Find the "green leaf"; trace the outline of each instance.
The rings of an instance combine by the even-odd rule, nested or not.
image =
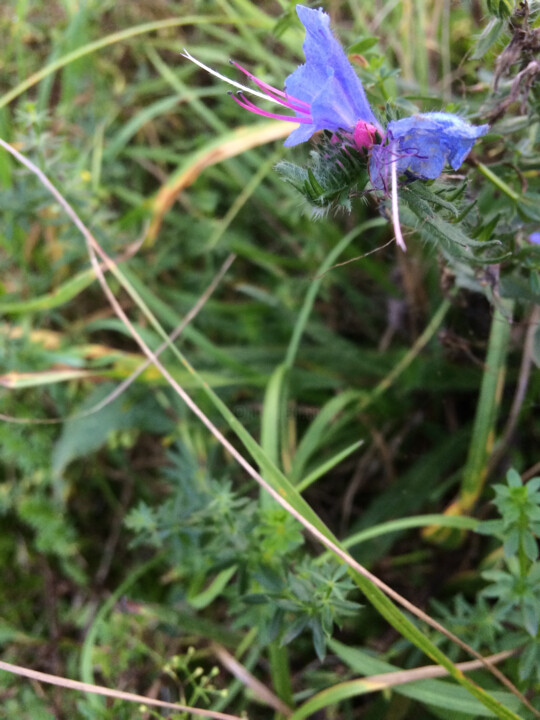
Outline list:
[[[315,619],[311,623],[313,642],[316,653],[321,663],[324,659],[326,654],[326,638],[321,623]]]
[[[536,539],[531,532],[524,531],[521,536],[522,543],[522,547],[528,559],[532,562],[537,561],[539,553],[538,543]]]
[[[75,556],[77,549],[74,529],[67,524],[63,513],[58,505],[48,498],[36,496],[27,496],[20,502],[18,509],[20,518],[36,531],[35,545],[38,550],[44,553],[51,553],[61,557],[67,558]]]
[[[316,150],[312,150],[310,161],[307,167],[299,167],[285,161],[278,163],[275,168],[285,181],[294,186],[315,209],[328,209],[334,206],[340,206],[350,210],[350,193],[355,187],[363,188],[369,179],[367,168],[366,155],[350,144],[348,138],[339,136],[339,142],[333,142],[327,134]]]
[[[522,486],[522,482],[520,474],[516,470],[512,468],[512,469],[508,470],[506,477],[508,486],[514,488],[518,488]]]
[[[518,201],[517,206],[519,213],[525,220],[540,221],[540,194],[536,193],[525,193],[522,200]]]
[[[260,564],[254,573],[254,579],[266,590],[272,593],[280,593],[284,587],[284,579],[278,572],[269,566],[264,564]]]
[[[499,18],[508,18],[513,13],[515,8],[513,0],[487,0],[487,5],[489,13]]]
[[[502,36],[505,28],[505,21],[499,18],[493,18],[486,27],[479,37],[476,47],[473,52],[471,58],[474,60],[482,59],[490,49]]]
[[[304,631],[308,625],[309,621],[306,617],[300,617],[293,621],[290,625],[287,631],[283,637],[280,644],[282,647],[288,644]]]
[[[17,314],[48,310],[58,307],[70,301],[95,281],[95,274],[93,269],[88,269],[77,274],[68,280],[53,291],[45,295],[22,301],[8,301],[0,302],[0,313],[9,314]]]
[[[348,55],[357,54],[361,54],[365,52],[373,47],[379,42],[379,38],[375,37],[367,37],[358,41],[351,46],[348,50]]]
[[[334,455],[326,461],[319,465],[300,481],[297,487],[298,491],[302,492],[314,482],[321,477],[326,474],[337,465],[358,449],[364,444],[364,440],[358,440]]]
[[[76,418],[65,423],[60,437],[53,450],[52,465],[55,476],[60,477],[68,464],[76,458],[84,457],[104,445],[110,433],[114,431],[132,429],[161,434],[165,434],[173,428],[173,422],[169,420],[152,395],[146,390],[130,389],[97,412],[87,416]],[[88,396],[83,404],[78,410],[82,413],[87,409],[93,408],[111,392],[113,386],[106,382]]]
[[[188,604],[198,610],[204,609],[214,601],[223,591],[238,568],[234,565],[219,573],[206,589],[194,596],[187,596]]]
[[[402,215],[401,205],[405,205],[403,216],[404,222],[416,228],[419,233],[427,240],[431,242],[436,241],[442,243],[446,249],[455,255],[469,255],[468,249],[478,247],[483,248],[494,245],[500,245],[499,241],[479,241],[472,238],[463,231],[460,225],[448,222],[433,210],[432,205],[436,202],[431,199],[427,201],[426,189],[421,183],[416,182],[409,186],[401,189],[400,200],[400,215]],[[406,211],[408,207],[416,217],[415,221],[411,219],[411,214]]]

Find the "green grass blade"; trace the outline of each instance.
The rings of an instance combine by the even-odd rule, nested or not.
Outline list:
[[[108,142],[103,154],[103,162],[112,162],[141,128],[155,118],[170,112],[181,101],[178,95],[163,98],[151,104],[143,109],[122,126],[121,130]]]
[[[345,412],[349,406],[360,404],[364,398],[364,394],[354,390],[348,390],[329,400],[321,409],[304,434],[295,453],[289,477],[293,484],[298,483],[303,476],[309,460],[319,449],[324,440],[328,438],[329,431],[334,426],[338,415]]]
[[[205,608],[213,602],[223,591],[232,577],[237,571],[237,566],[235,565],[221,571],[210,584],[207,588],[195,595],[187,598],[189,605],[196,609],[200,610]]]
[[[0,313],[11,315],[29,313],[39,311],[44,311],[56,308],[70,301],[78,295],[95,281],[95,274],[93,269],[87,269],[75,275],[65,282],[52,292],[41,296],[22,301],[8,301],[0,302]]]
[[[113,33],[83,46],[55,60],[31,75],[14,88],[0,97],[0,108],[4,107],[32,87],[58,70],[92,53],[119,42],[124,42],[139,35],[150,33],[163,29],[188,25],[197,25],[209,23],[235,23],[235,21],[222,16],[198,16],[194,15],[181,18],[174,18],[146,23]]]
[[[343,546],[348,549],[357,546],[366,541],[389,533],[398,532],[409,529],[425,527],[434,524],[440,525],[445,527],[456,528],[466,530],[475,530],[479,523],[477,519],[465,516],[451,516],[440,514],[428,514],[403,518],[381,523],[374,527],[366,529],[352,535],[343,541]]]
[[[297,486],[297,491],[302,492],[314,482],[328,472],[334,467],[341,462],[358,449],[364,444],[364,440],[360,440],[351,444],[331,457],[330,459],[318,466],[307,475]]]
[[[261,446],[269,459],[277,466],[279,466],[279,441],[282,410],[281,406],[283,394],[283,386],[286,370],[285,365],[281,364],[274,371],[268,383],[265,393],[261,423]]]
[[[465,511],[471,508],[479,497],[486,477],[487,461],[493,446],[497,415],[502,395],[506,365],[506,358],[510,336],[513,301],[503,301],[503,309],[495,307],[493,317],[486,361],[472,435],[459,498],[459,505]]]
[[[94,665],[92,657],[94,648],[96,644],[101,624],[120,599],[133,584],[147,572],[160,563],[163,558],[163,553],[158,553],[150,560],[136,568],[131,572],[101,606],[86,634],[80,657],[79,669],[81,680],[87,683],[94,684]],[[88,694],[88,703],[96,710],[104,708],[104,702],[98,695]]]

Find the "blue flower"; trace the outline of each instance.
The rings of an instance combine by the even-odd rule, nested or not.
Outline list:
[[[540,232],[537,231],[532,233],[529,236],[529,241],[533,243],[540,244]]]
[[[307,140],[318,130],[340,131],[354,135],[363,127],[370,126],[384,134],[367,101],[362,84],[349,62],[341,46],[332,34],[329,16],[321,11],[297,5],[297,13],[307,33],[303,47],[307,62],[291,74],[285,82],[286,93],[308,104],[311,123],[302,125],[291,133],[284,145],[291,146]],[[488,131],[489,125],[474,126],[452,113],[434,112],[416,115],[389,123],[381,145],[371,144],[370,176],[374,187],[387,189],[389,185],[390,166],[395,163],[398,175],[408,171],[422,178],[433,179],[439,176],[447,162],[457,171],[477,139]]]
[[[472,148],[474,142],[488,131],[489,125],[474,126],[455,114],[440,112],[433,112],[415,115],[388,123],[386,134],[386,143],[373,147],[371,151],[370,168],[370,176],[373,185],[378,188],[388,188],[389,165],[395,164],[399,175],[408,171],[421,178],[428,179],[436,179],[442,172],[445,164],[449,164],[455,171],[459,168]]]
[[[297,5],[297,15],[307,31],[303,47],[306,59],[306,63],[295,70],[285,81],[285,90],[287,95],[298,99],[309,105],[310,111],[311,123],[302,125],[291,133],[285,142],[285,146],[293,146],[306,141],[316,132],[324,129],[332,131],[344,130],[353,131],[358,122],[366,123],[381,131],[380,125],[373,113],[365,95],[363,86],[348,60],[344,51],[330,29],[330,17],[320,9],[316,10]]]
[[[425,113],[389,122],[385,131],[368,103],[363,86],[330,28],[330,17],[320,9],[312,9],[297,4],[297,14],[306,31],[303,49],[307,61],[286,78],[284,92],[257,78],[236,62],[231,63],[254,82],[259,90],[254,90],[229,79],[204,65],[185,52],[185,56],[209,72],[238,88],[241,92],[232,96],[238,104],[256,114],[297,123],[299,127],[293,130],[285,142],[285,146],[293,146],[309,140],[316,131],[327,130],[349,137],[352,144],[370,151],[369,167],[371,183],[376,188],[392,194],[392,212],[397,242],[406,249],[399,226],[397,195],[397,177],[406,173],[422,179],[438,178],[446,164],[457,170],[471,150],[476,140],[488,132],[489,125],[474,126],[455,114],[440,112]],[[294,115],[273,113],[261,108],[246,97],[246,93],[272,102],[292,111]]]
[[[240,92],[231,96],[239,105],[253,113],[267,117],[297,123],[301,125],[291,132],[284,145],[293,146],[309,140],[318,130],[340,131],[351,134],[354,143],[360,147],[371,147],[377,132],[382,136],[383,131],[368,102],[361,82],[349,62],[342,48],[330,29],[330,17],[320,9],[316,10],[297,5],[297,13],[306,30],[306,37],[303,47],[307,62],[295,70],[285,81],[285,91],[280,90],[259,79],[235,61],[229,61],[258,87],[258,91],[234,81],[200,62],[185,50],[182,55],[212,74],[237,88]],[[247,98],[246,94],[268,100],[294,112],[294,115],[284,115],[264,110]]]

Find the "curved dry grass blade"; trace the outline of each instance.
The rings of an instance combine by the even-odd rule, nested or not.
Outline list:
[[[179,193],[193,183],[204,169],[245,152],[245,151],[287,136],[291,131],[291,124],[280,120],[267,123],[239,128],[213,142],[191,156],[185,165],[181,166],[167,181],[160,189],[154,198],[152,204],[152,218],[148,229],[146,242],[151,245],[155,242],[165,214],[170,209]]]
[[[149,698],[137,694],[111,689],[106,687],[69,679],[33,670],[23,667],[0,661],[0,670],[41,682],[70,689],[103,696],[151,706],[166,708],[189,713],[202,717],[218,720],[246,720],[238,716],[210,710],[206,710]]]
[[[74,380],[88,379],[96,376],[96,372],[92,370],[88,370],[65,367],[61,369],[49,369],[44,371],[26,372],[11,371],[0,376],[0,386],[9,389],[19,389],[63,382]]]
[[[440,666],[429,665],[409,670],[391,671],[363,677],[336,684],[313,695],[292,714],[292,720],[302,720],[306,718],[313,717],[316,712],[335,705],[342,700],[397,688],[398,693],[400,686],[406,686],[411,683],[448,676],[447,670]],[[472,671],[483,667],[483,663],[477,660],[459,663],[455,666],[462,672]],[[504,651],[486,658],[492,663],[500,662],[515,654],[515,651]],[[405,687],[403,694],[407,695]],[[420,700],[420,695],[415,699]]]
[[[448,677],[448,671],[444,668],[438,665],[429,665],[407,670],[402,670],[374,675],[363,678],[362,681],[368,683],[373,684],[373,690],[381,689],[425,679],[431,678]],[[479,660],[475,660],[455,664],[462,672],[466,672],[484,668],[484,663]],[[516,654],[516,650],[509,650],[500,652],[483,659],[493,664],[500,662]]]
[[[282,714],[287,717],[292,714],[292,709],[281,700],[264,684],[258,680],[222,646],[214,643],[212,649],[224,667],[236,678],[244,685],[250,689],[259,699]]]

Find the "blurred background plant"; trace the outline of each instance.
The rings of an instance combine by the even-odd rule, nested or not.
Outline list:
[[[540,228],[538,45],[538,4],[404,0],[400,3],[328,2],[324,5],[365,86],[371,103],[383,112],[456,111],[493,126],[461,170],[432,183],[403,188],[400,210],[409,252],[396,252],[383,200],[359,192],[351,175],[331,190],[350,210],[311,218],[310,204],[325,208],[315,184],[305,200],[272,169],[283,159],[305,169],[310,148],[282,149],[283,131],[240,110],[219,83],[179,57],[182,47],[226,74],[231,56],[277,87],[302,59],[303,34],[292,3],[237,0],[132,3],[13,0],[1,6],[0,135],[32,160],[56,184],[168,333],[198,301],[232,252],[235,263],[178,342],[191,363],[358,560],[420,607],[429,609],[483,654],[516,648],[502,669],[538,709],[538,672],[538,475],[540,364],[540,247],[528,238]],[[275,717],[284,707],[257,699],[256,677],[291,707],[354,676],[425,665],[425,656],[375,612],[337,562],[321,554],[284,510],[265,498],[150,367],[116,399],[110,394],[145,359],[97,287],[80,234],[32,173],[0,151],[0,312],[1,459],[0,502],[0,641],[4,660],[47,672],[253,717]],[[384,693],[340,698],[330,692],[319,717],[449,717],[478,717],[484,709],[465,690],[443,680],[417,680]],[[0,701],[7,718],[133,718],[137,706],[34,684],[1,672]],[[162,358],[172,373],[226,434],[231,430],[169,351]],[[111,279],[111,285],[145,341],[156,348],[160,339],[137,304]],[[533,717],[484,671],[476,671],[475,680],[523,717]],[[424,629],[456,662],[469,659],[462,650]],[[243,665],[243,673],[224,661],[223,649]]]

